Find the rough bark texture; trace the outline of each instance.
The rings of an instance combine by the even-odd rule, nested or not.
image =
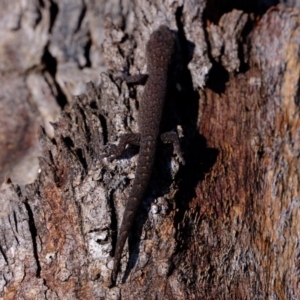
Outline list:
[[[299,1],[292,1],[268,8],[277,1],[259,1],[244,5],[231,1],[136,1],[132,4],[128,1],[63,1],[2,1],[0,52],[1,87],[0,114],[0,179],[2,183],[0,197],[0,299],[299,299],[300,213],[300,113],[299,87],[300,65],[300,20]],[[162,121],[166,129],[178,128],[186,162],[183,168],[169,146],[160,145],[153,177],[125,249],[116,286],[111,287],[112,257],[119,225],[134,177],[138,150],[129,146],[122,158],[112,163],[100,158],[101,148],[108,142],[114,142],[121,133],[137,132],[138,103],[144,88],[127,85],[117,78],[123,73],[137,74],[145,72],[145,45],[151,32],[165,23],[177,34],[177,52],[173,75],[175,83]]]

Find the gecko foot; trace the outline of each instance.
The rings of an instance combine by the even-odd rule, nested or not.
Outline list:
[[[122,154],[123,153],[118,153],[118,146],[113,144],[107,144],[109,145],[105,145],[101,150],[102,150],[102,154],[100,156],[101,159],[106,158],[110,162],[114,160]]]
[[[136,133],[126,133],[128,134],[123,134],[120,138],[118,145],[112,144],[105,145],[102,149],[102,153],[103,152],[100,156],[100,158],[104,158],[107,157],[108,161],[112,161],[122,155],[127,145],[127,144],[138,145],[139,145],[140,138],[140,134]]]

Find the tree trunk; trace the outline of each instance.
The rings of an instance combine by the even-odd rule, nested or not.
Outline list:
[[[237,6],[236,1],[147,1],[99,3],[95,1],[65,1],[35,1],[8,7],[3,14],[0,66],[1,74],[0,180],[4,180],[0,198],[0,299],[296,299],[300,298],[299,280],[300,184],[300,111],[299,107],[300,45],[300,13],[297,2],[268,7],[265,0]],[[181,165],[171,146],[159,145],[152,181],[142,202],[131,233],[124,249],[116,286],[111,281],[114,249],[118,231],[135,173],[138,149],[129,146],[122,157],[111,162],[101,156],[104,144],[116,142],[122,133],[137,132],[138,102],[142,98],[143,86],[128,85],[119,78],[124,74],[137,74],[146,72],[145,45],[151,33],[162,24],[169,26],[176,36],[177,48],[172,77],[175,85],[170,89],[162,122],[164,128],[178,130],[186,164]],[[44,126],[39,131],[40,150],[37,145],[38,125]],[[32,182],[38,170],[37,180]]]

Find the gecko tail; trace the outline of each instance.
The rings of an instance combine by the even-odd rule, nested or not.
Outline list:
[[[143,151],[143,147],[149,147],[147,143],[145,145],[141,145],[139,158],[136,173],[136,175],[130,195],[126,205],[122,222],[117,239],[114,256],[114,265],[112,274],[112,278],[113,282],[116,282],[117,277],[122,254],[125,243],[128,237],[130,231],[132,227],[140,202],[143,197],[150,178],[153,162],[154,160],[155,150],[150,151],[147,149]],[[145,156],[147,156],[146,163],[145,162]],[[147,169],[148,172],[145,172],[144,169]],[[152,148],[155,149],[155,144]]]
[[[115,285],[117,277],[118,268],[115,268],[115,265],[112,272],[112,285]],[[116,263],[115,261],[114,263]]]
[[[124,231],[121,231],[120,236],[118,237],[116,246],[115,250],[114,261],[114,265],[112,273],[112,282],[115,283],[116,281],[119,268],[121,259],[122,252],[127,238],[128,236],[128,230]]]

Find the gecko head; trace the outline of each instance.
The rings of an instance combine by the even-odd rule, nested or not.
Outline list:
[[[175,39],[174,35],[168,27],[162,24],[159,28],[152,33],[146,47],[148,63],[149,64],[163,65],[171,63],[172,58],[175,48]]]

